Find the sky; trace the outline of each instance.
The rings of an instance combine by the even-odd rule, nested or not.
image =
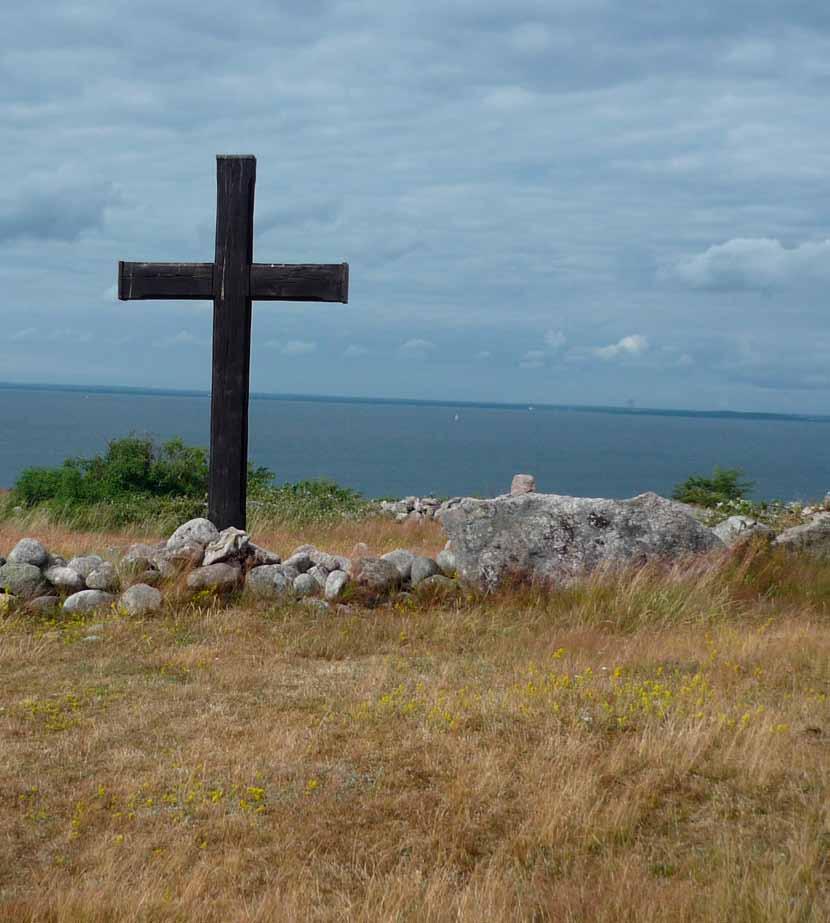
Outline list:
[[[684,4],[661,0],[259,0],[234,6],[212,0],[35,0],[5,7],[0,65],[0,381],[209,389],[211,302],[117,301],[117,261],[212,261],[214,253],[217,153],[257,156],[254,257],[257,262],[350,262],[349,304],[254,303],[251,388],[259,392],[806,413],[830,413],[830,119],[830,6],[823,0],[699,0]]]

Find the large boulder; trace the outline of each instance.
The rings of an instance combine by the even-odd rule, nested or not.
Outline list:
[[[50,591],[50,586],[44,579],[39,568],[33,564],[17,563],[11,561],[0,567],[0,590],[4,590],[8,593],[26,600],[33,599]]]
[[[241,571],[239,567],[224,563],[218,563],[211,565],[197,568],[190,573],[187,578],[187,586],[192,590],[202,590],[211,589],[219,591],[233,589],[238,585],[241,579]]]
[[[713,528],[714,533],[722,540],[727,547],[732,547],[747,540],[753,536],[762,535],[771,540],[774,535],[773,529],[748,516],[735,515],[721,522]]]
[[[85,579],[94,571],[101,567],[104,563],[103,558],[95,554],[91,555],[78,556],[74,557],[68,562],[67,567],[73,570]]]
[[[412,566],[416,556],[412,551],[403,548],[399,548],[381,555],[381,559],[393,563],[398,570],[402,580],[407,581],[410,579]]]
[[[443,525],[451,541],[459,576],[489,590],[510,578],[528,579],[552,585],[564,585],[601,566],[637,565],[650,560],[674,558],[724,548],[723,542],[709,529],[703,526],[672,502],[650,492],[627,500],[600,499],[530,493],[487,500],[467,499],[444,515]]]
[[[77,592],[85,588],[85,583],[84,579],[77,571],[65,566],[54,566],[46,568],[43,572],[43,575],[48,582],[58,589],[71,593]]]
[[[250,570],[246,577],[245,588],[255,596],[266,599],[276,599],[293,593],[293,583],[296,572],[292,569],[279,564],[273,565],[261,565]]]
[[[137,616],[160,611],[163,605],[163,598],[160,591],[146,584],[135,584],[126,590],[119,599],[119,604],[129,615]]]
[[[417,556],[412,562],[410,579],[413,587],[419,584],[423,581],[433,576],[438,575],[441,571],[439,566],[435,560],[431,558],[423,556]]]
[[[82,613],[110,607],[116,598],[114,595],[98,590],[85,590],[73,594],[66,598],[63,604],[63,611],[73,613]]]
[[[9,563],[26,564],[41,567],[47,564],[48,560],[48,553],[44,547],[38,540],[31,538],[22,538],[15,546],[9,554],[8,559]]]
[[[796,551],[802,551],[817,557],[830,557],[830,513],[819,513],[808,523],[788,529],[780,533],[775,540],[774,545]]]
[[[193,543],[201,545],[203,548],[219,537],[219,531],[213,523],[204,518],[194,518],[178,527],[167,541],[167,548],[173,550],[184,545]]]
[[[364,557],[355,562],[353,566],[352,575],[359,585],[363,586],[376,593],[386,593],[398,587],[402,581],[401,575],[397,566],[391,561],[375,557]]]

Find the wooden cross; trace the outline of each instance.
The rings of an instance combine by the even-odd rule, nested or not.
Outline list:
[[[213,299],[214,306],[208,518],[221,530],[229,526],[245,528],[246,512],[249,383],[252,300],[348,302],[348,264],[253,264],[253,219],[256,158],[249,155],[218,155],[215,259],[214,263],[153,263],[119,262],[118,299]]]

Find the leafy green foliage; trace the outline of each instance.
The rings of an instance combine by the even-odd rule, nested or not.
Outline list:
[[[46,511],[52,520],[77,529],[114,529],[139,524],[166,531],[193,517],[207,515],[208,456],[204,449],[187,446],[178,438],[159,445],[149,438],[132,435],[109,443],[105,453],[91,458],[70,458],[57,468],[27,468],[20,476],[11,495],[4,499],[0,514],[9,516],[14,506]],[[248,465],[248,492],[251,516],[262,521],[300,523],[361,517],[374,508],[358,493],[329,480],[307,481],[273,486],[274,475],[267,467]]]
[[[743,500],[753,490],[754,482],[742,479],[743,472],[740,468],[726,469],[715,466],[712,477],[693,475],[674,488],[673,498],[680,501],[711,508],[727,502]]]

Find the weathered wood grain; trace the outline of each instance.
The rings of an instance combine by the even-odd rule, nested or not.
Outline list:
[[[230,526],[245,529],[246,517],[249,379],[252,308],[250,293],[250,270],[253,254],[253,221],[256,162],[254,157],[219,157],[217,161],[217,204],[215,261],[213,275],[214,320],[213,325],[213,359],[208,517],[220,530]]]
[[[170,263],[130,262],[120,261],[118,275],[118,296],[120,300],[155,299],[209,299],[213,297],[213,273],[214,267],[212,263]]]
[[[251,266],[251,296],[253,300],[280,300],[348,303],[348,264],[270,264],[256,263]]]

